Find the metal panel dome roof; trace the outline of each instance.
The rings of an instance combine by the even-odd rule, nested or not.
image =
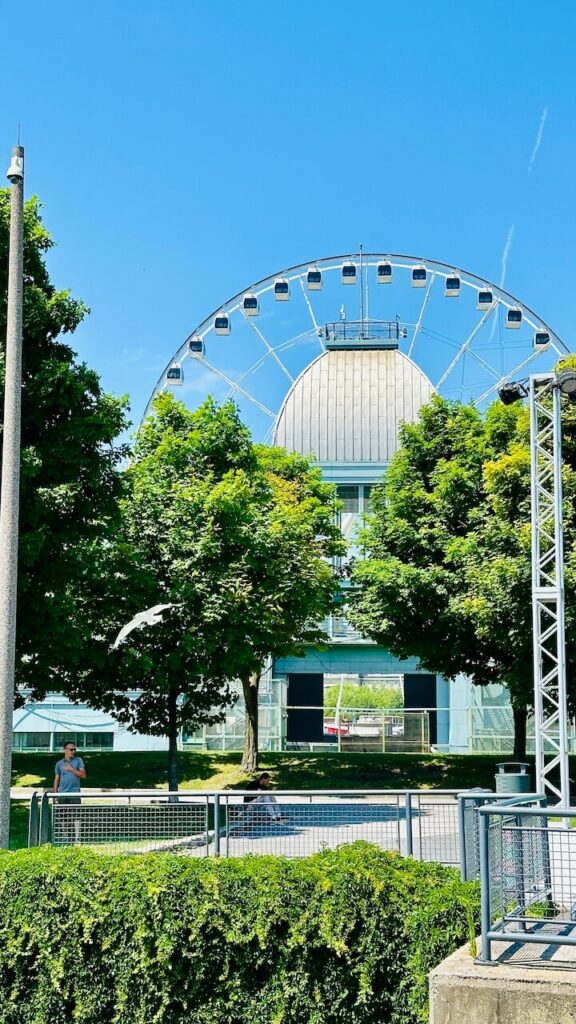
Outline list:
[[[351,350],[326,351],[305,369],[289,391],[277,419],[274,440],[276,445],[314,456],[320,462],[388,462],[398,447],[398,431],[401,421],[415,421],[419,408],[430,399],[434,392],[433,386],[427,377],[407,356],[395,349]]]

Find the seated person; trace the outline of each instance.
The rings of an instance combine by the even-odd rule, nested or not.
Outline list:
[[[262,772],[258,779],[249,783],[246,788],[251,791],[255,791],[257,795],[253,796],[244,795],[244,803],[248,805],[245,812],[249,814],[256,813],[263,814],[263,812],[275,821],[282,821],[286,820],[285,816],[281,812],[275,797],[267,790],[270,783],[270,775],[266,772]]]

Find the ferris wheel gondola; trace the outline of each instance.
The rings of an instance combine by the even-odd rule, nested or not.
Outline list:
[[[184,384],[184,360],[193,359],[182,396],[197,402],[210,393],[220,400],[232,396],[257,438],[269,436],[287,390],[308,364],[332,347],[397,348],[418,365],[441,394],[482,405],[494,398],[503,379],[516,376],[536,359],[545,371],[569,351],[563,341],[529,306],[483,278],[437,260],[404,255],[362,252],[342,256],[324,257],[285,269],[258,282],[222,303],[218,309],[200,322],[171,356],[154,389],[145,414],[150,410],[153,396],[167,387]],[[458,296],[459,303],[445,301]]]
[[[383,261],[378,263],[376,268],[377,280],[379,284],[392,284],[392,264],[388,261]]]

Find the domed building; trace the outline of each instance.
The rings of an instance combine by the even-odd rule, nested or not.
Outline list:
[[[359,555],[355,538],[369,508],[371,488],[382,478],[399,444],[400,424],[416,420],[420,408],[434,395],[434,387],[419,367],[398,349],[395,338],[366,338],[366,332],[345,323],[336,324],[326,342],[326,351],[305,368],[286,395],[275,425],[274,444],[315,458],[326,480],[336,484],[341,505],[341,527],[349,545],[349,557]],[[448,721],[439,720],[435,709],[447,707],[447,683],[442,679],[418,670],[416,658],[400,661],[373,642],[361,636],[345,619],[345,589],[343,614],[331,616],[323,625],[330,638],[329,649],[310,648],[303,657],[282,658],[273,665],[273,676],[288,679],[287,744],[326,743],[322,709],[325,684],[340,681],[403,686],[405,709],[430,708],[422,745],[448,742]],[[357,749],[376,749],[377,744],[387,745],[385,737],[362,740],[359,731]],[[355,745],[350,735],[346,744]]]

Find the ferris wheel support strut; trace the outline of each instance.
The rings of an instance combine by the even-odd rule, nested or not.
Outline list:
[[[306,291],[302,278],[299,278],[300,284],[307,308],[317,337],[321,348],[323,352],[326,351],[322,338],[322,330],[318,323],[309,297]]]
[[[433,272],[430,279],[421,307],[419,316],[413,333],[408,352],[408,357],[410,358],[418,335],[420,331],[422,324],[425,311],[433,284],[436,276],[435,272]]]
[[[466,340],[461,346],[458,352],[436,385],[437,391],[447,379],[457,364],[469,348],[476,336],[484,325],[494,309],[496,302],[494,302],[484,314],[478,323],[474,328]]]
[[[197,361],[204,365],[218,377],[222,379],[231,389],[241,394],[262,411],[275,420],[276,414],[269,409],[259,401],[245,389],[240,386],[237,381],[230,378],[220,370],[208,362],[205,358],[196,356]]]
[[[478,398],[474,400],[473,405],[479,405],[494,392],[497,392],[498,388],[508,380],[514,378],[523,370],[535,359],[539,357],[539,353],[536,349],[525,359],[505,375],[501,377],[489,388],[481,394]]]
[[[252,320],[244,315],[244,317],[258,337],[262,341],[268,352],[275,360],[285,375],[287,376],[291,383],[294,383],[294,378],[290,373],[280,358],[275,350],[266,339],[263,334]]]

